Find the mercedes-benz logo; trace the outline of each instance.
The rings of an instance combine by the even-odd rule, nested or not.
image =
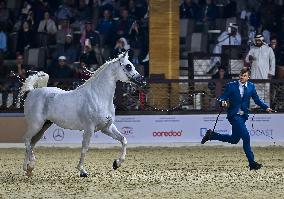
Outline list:
[[[55,129],[53,133],[53,137],[55,141],[62,141],[64,138],[64,131],[61,129]]]

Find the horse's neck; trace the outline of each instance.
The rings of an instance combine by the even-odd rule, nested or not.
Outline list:
[[[106,101],[113,100],[113,97],[115,92],[116,84],[116,80],[111,70],[113,66],[106,66],[108,67],[104,69],[90,82],[91,90],[89,91],[96,93],[97,96],[99,96],[99,98]]]

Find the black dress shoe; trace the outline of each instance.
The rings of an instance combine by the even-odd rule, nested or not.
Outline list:
[[[210,140],[211,136],[212,136],[213,132],[210,128],[209,130],[207,130],[204,136],[201,141],[201,144],[203,144],[209,140]]]
[[[250,170],[257,170],[261,168],[262,166],[263,165],[256,162],[251,163],[249,164]]]

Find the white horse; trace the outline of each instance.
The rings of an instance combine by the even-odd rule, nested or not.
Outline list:
[[[113,100],[117,81],[127,82],[130,81],[139,84],[144,84],[142,76],[136,71],[134,66],[128,59],[128,52],[126,52],[101,66],[97,71],[93,73],[92,77],[79,87],[71,91],[65,91],[55,87],[46,87],[49,76],[43,72],[39,72],[27,78],[22,87],[20,93],[21,96],[28,92],[24,105],[24,112],[27,123],[27,131],[23,138],[25,143],[26,149],[24,164],[24,170],[27,176],[31,176],[35,165],[35,157],[33,151],[34,146],[41,138],[46,130],[54,123],[63,128],[74,130],[84,130],[81,153],[79,163],[76,168],[80,171],[80,177],[87,177],[88,175],[83,165],[86,152],[88,151],[90,140],[93,132],[100,131],[118,141],[122,144],[121,154],[119,158],[113,161],[113,169],[117,169],[124,162],[126,154],[126,147],[127,141],[125,137],[121,134],[113,123],[115,118],[115,110]]]

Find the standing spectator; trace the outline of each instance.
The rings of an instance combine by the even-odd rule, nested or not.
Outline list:
[[[276,37],[271,37],[270,40],[270,45],[269,45],[272,49],[275,55],[275,60],[276,66],[284,66],[284,49],[283,49],[278,45],[278,41]]]
[[[271,47],[270,47],[265,43],[264,42],[264,37],[261,35],[256,35],[255,38],[255,45],[251,47],[246,57],[246,62],[249,62],[251,67],[251,79],[271,79],[275,74],[275,56],[273,51]],[[258,94],[270,104],[270,84],[268,83],[259,83],[255,84]]]
[[[5,32],[4,31],[4,27],[1,23],[0,26],[0,53],[5,53],[7,49],[7,36]]]
[[[197,19],[198,17],[199,8],[195,2],[191,0],[184,0],[182,4],[181,4],[179,8],[180,12],[180,16],[181,20],[182,18],[186,18]]]
[[[251,13],[249,19],[250,26],[254,27],[254,30],[258,31],[261,25],[261,21],[259,20],[261,20],[260,13],[256,11],[254,7],[251,8]]]
[[[238,32],[238,26],[235,24],[230,24],[230,25],[227,30],[222,33],[221,34],[217,39],[217,43],[213,50],[213,53],[216,54],[221,54],[222,52],[222,46],[225,45],[241,45],[241,37],[239,33]],[[212,58],[211,59],[211,64],[210,62],[211,68],[215,66],[217,62],[220,62],[220,58],[216,57]]]
[[[271,79],[275,74],[275,56],[273,51],[271,47],[264,43],[264,39],[262,35],[256,35],[255,38],[255,45],[251,47],[251,48],[246,57],[246,62],[249,62],[251,65],[251,79]]]
[[[23,54],[24,50],[29,48],[29,47],[33,46],[34,35],[32,31],[30,29],[29,23],[26,21],[24,21],[22,25],[20,31],[19,29],[17,44],[17,52]]]

